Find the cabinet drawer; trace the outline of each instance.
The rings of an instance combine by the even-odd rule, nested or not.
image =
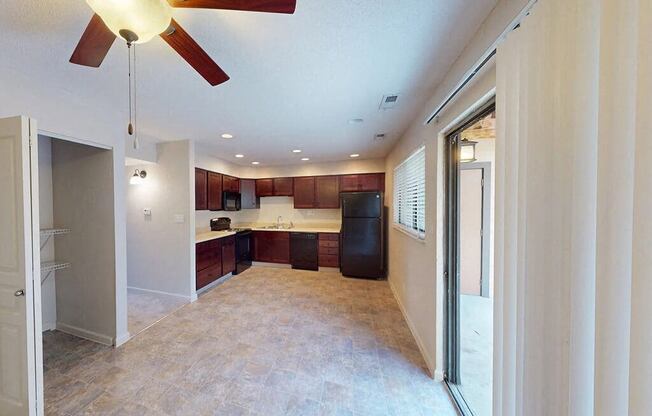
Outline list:
[[[319,266],[324,267],[339,267],[339,259],[337,255],[321,255],[320,253],[319,258]]]
[[[338,255],[339,253],[339,248],[332,248],[324,247],[320,247],[319,250],[319,254],[322,255]]]
[[[319,246],[321,247],[334,248],[338,248],[339,246],[339,242],[337,241],[328,241],[320,240],[319,242]]]
[[[199,289],[211,283],[216,280],[222,276],[222,270],[221,263],[215,264],[203,270],[197,272],[196,277],[196,289]]]
[[[319,236],[319,240],[322,241],[339,241],[339,234],[335,233],[320,233]]]

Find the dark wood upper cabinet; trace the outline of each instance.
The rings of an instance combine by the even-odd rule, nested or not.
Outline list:
[[[195,210],[208,210],[207,187],[207,171],[199,168],[195,168]]]
[[[255,185],[256,191],[256,196],[261,197],[274,196],[274,179],[256,179]]]
[[[372,191],[384,192],[385,184],[384,186],[385,173],[373,173],[371,174],[365,174],[343,175],[340,178],[340,192]]]
[[[208,171],[208,209],[212,211],[218,211],[223,209],[222,204],[222,175],[214,172]]]
[[[273,190],[274,196],[293,196],[293,178],[273,178]]]
[[[223,191],[228,192],[240,192],[240,179],[238,178],[226,175],[223,175]]]
[[[222,275],[226,275],[235,271],[236,265],[236,259],[235,236],[230,236],[222,239]]]
[[[326,209],[329,208],[336,209],[340,207],[339,182],[339,177],[335,176],[321,176],[315,178],[316,202],[316,208]]]
[[[300,209],[308,209],[315,208],[316,204],[315,185],[315,177],[298,177],[294,179],[294,207]]]

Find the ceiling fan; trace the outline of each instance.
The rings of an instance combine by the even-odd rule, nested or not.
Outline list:
[[[213,86],[226,82],[230,78],[172,17],[173,8],[193,8],[218,9],[293,14],[296,7],[296,0],[86,0],[95,13],[91,19],[70,59],[71,63],[93,67],[99,67],[118,35],[125,40],[130,47],[132,43],[145,43],[158,35],[166,42],[200,74]]]

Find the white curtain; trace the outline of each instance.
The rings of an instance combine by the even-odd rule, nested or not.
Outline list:
[[[652,136],[652,0],[539,0],[530,14],[499,46],[497,57],[497,111],[496,176],[494,416],[535,415],[652,415]]]

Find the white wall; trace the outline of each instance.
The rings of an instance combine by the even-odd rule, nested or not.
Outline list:
[[[39,164],[38,168],[39,176],[39,220],[41,228],[54,228],[53,207],[52,174],[52,144],[50,138],[43,136],[38,136],[38,143],[39,147],[38,152]],[[43,331],[56,329],[56,272],[52,272],[41,288],[41,295],[42,321]],[[45,245],[44,241],[41,237],[41,262],[52,261],[55,259],[55,237],[51,237]]]
[[[54,220],[57,226],[71,228],[71,233],[61,237],[55,243],[58,258],[71,263],[71,267],[58,273],[56,278],[57,328],[95,341],[111,344],[116,340],[116,306],[115,300],[116,284],[116,274],[114,220],[113,156],[111,151],[60,140],[52,140],[52,180]]]
[[[191,251],[194,247],[194,197],[191,193],[195,187],[190,185],[194,181],[193,144],[189,140],[159,143],[156,150],[158,162],[154,164],[134,164],[125,168],[125,180],[126,184],[136,168],[147,171],[147,176],[140,185],[127,185],[127,249],[128,283],[129,287],[162,292],[191,299],[194,292],[194,270],[191,258]],[[152,215],[147,217],[142,211],[146,208],[151,209]],[[183,216],[183,222],[178,222],[177,216]]]
[[[393,218],[393,207],[391,207],[393,183],[393,169],[418,147],[426,144],[426,241],[419,241],[393,228],[389,227],[389,281],[431,372],[438,378],[442,376],[443,364],[443,303],[438,301],[443,293],[443,258],[439,242],[443,234],[443,229],[437,227],[438,221],[443,221],[443,211],[440,206],[443,196],[441,171],[443,164],[440,152],[440,134],[471,107],[495,88],[495,70],[493,66],[478,75],[473,83],[440,114],[438,121],[424,126],[425,120],[482,55],[500,36],[511,22],[527,4],[527,0],[501,0],[496,6],[451,68],[443,81],[404,134],[386,159],[386,189],[390,206],[389,217]]]
[[[98,106],[95,99],[96,92],[91,88],[80,87],[73,90],[74,86],[69,90],[53,88],[46,78],[32,75],[31,65],[19,62],[0,61],[0,84],[2,84],[2,100],[0,100],[0,117],[8,117],[18,115],[25,115],[37,120],[39,132],[54,137],[97,144],[111,148],[113,152],[113,184],[115,191],[113,202],[115,215],[115,283],[117,290],[115,298],[116,328],[119,344],[128,339],[127,320],[126,267],[126,239],[124,199],[124,181],[125,127],[126,113],[119,109]]]

